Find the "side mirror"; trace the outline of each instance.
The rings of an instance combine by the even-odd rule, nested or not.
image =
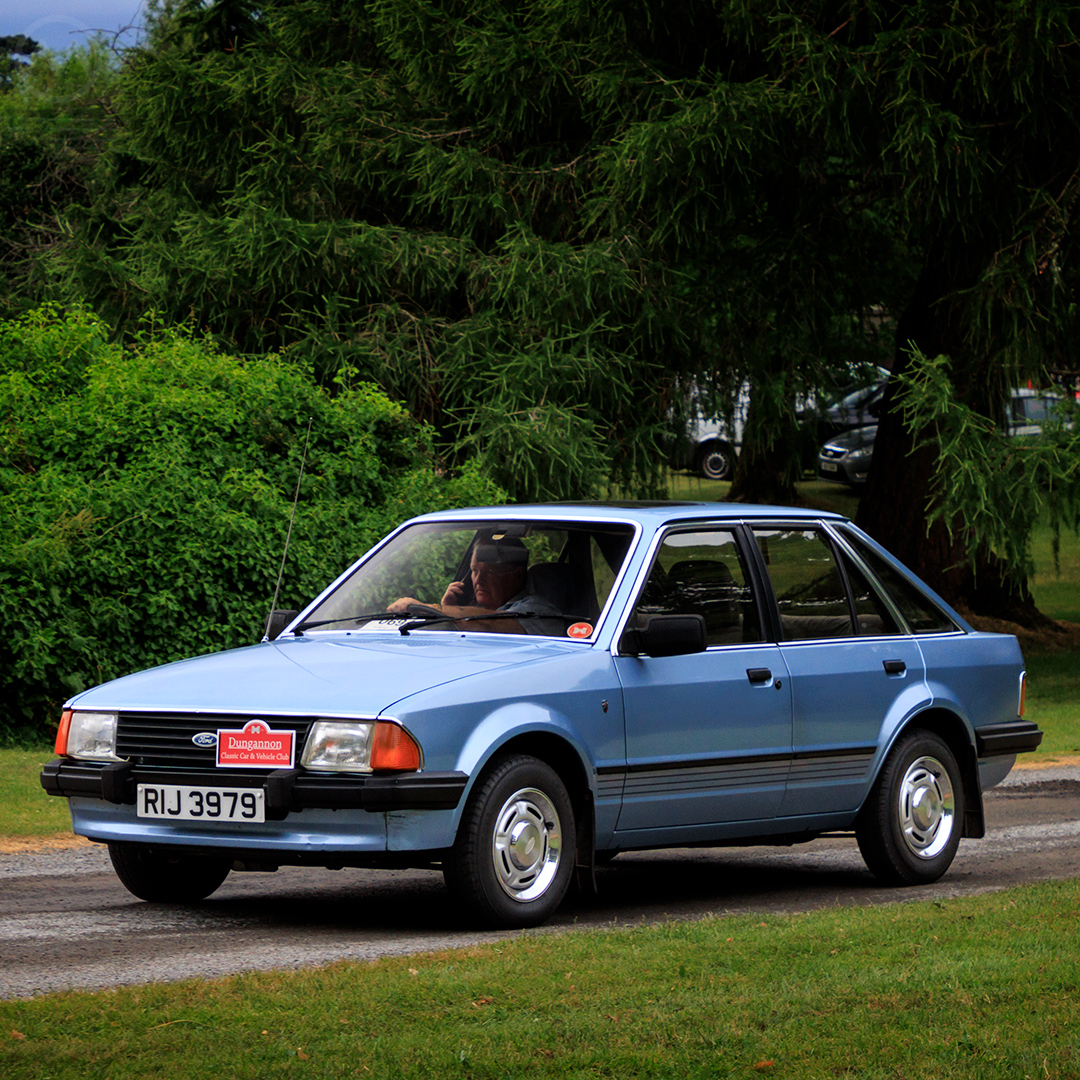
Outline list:
[[[285,628],[298,614],[298,610],[288,609],[273,609],[270,613],[265,627],[264,640],[274,641]]]
[[[625,655],[646,655],[656,657],[690,654],[705,651],[707,643],[705,619],[702,615],[655,614],[639,616],[640,625],[625,630],[620,642],[620,652]]]

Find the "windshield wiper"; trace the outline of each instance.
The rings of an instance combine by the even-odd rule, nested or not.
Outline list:
[[[305,630],[345,622],[355,622],[359,623],[380,620],[397,620],[411,617],[400,613],[383,610],[378,612],[358,614],[331,619],[312,621],[304,621],[292,630],[292,634],[299,634]]]

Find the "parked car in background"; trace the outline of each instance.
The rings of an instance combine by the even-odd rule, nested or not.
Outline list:
[[[135,896],[158,902],[196,901],[212,894],[232,871],[268,871],[284,865],[440,867],[453,900],[477,923],[510,927],[538,925],[556,912],[574,875],[588,888],[597,862],[630,849],[757,843],[787,845],[837,833],[853,833],[869,869],[883,881],[911,885],[935,881],[948,870],[961,838],[984,836],[982,792],[1007,776],[1018,753],[1037,748],[1042,732],[1023,717],[1025,666],[1015,637],[976,631],[884,550],[840,515],[798,509],[697,503],[507,506],[428,515],[406,522],[349,568],[302,612],[278,613],[262,643],[139,672],[76,695],[64,705],[54,759],[41,772],[45,791],[68,799],[75,833],[107,846],[118,877]]]
[[[805,427],[811,427],[816,435],[815,445],[846,431],[876,424],[889,375],[889,370],[878,365],[864,370],[862,376],[841,390],[823,406],[812,402],[800,409],[798,415],[800,423]]]
[[[689,419],[681,437],[675,440],[669,459],[671,468],[690,470],[709,480],[731,480],[742,448],[752,389],[749,383],[743,382],[732,402],[729,414],[717,415],[705,405],[697,387],[691,387],[688,405]],[[826,437],[834,432],[876,421],[876,410],[883,394],[888,372],[886,368],[859,366],[848,370],[851,379],[830,404],[820,406],[817,395],[800,396],[796,403],[796,416],[800,425],[812,427],[819,435],[806,447],[810,453]]]
[[[870,466],[877,429],[877,424],[846,430],[825,443],[819,454],[817,471],[822,479],[840,481],[856,487],[865,483]]]
[[[708,480],[728,481],[732,479],[742,446],[750,398],[750,385],[744,382],[732,402],[730,416],[709,415],[709,409],[702,404],[696,387],[692,388],[689,403],[689,419],[681,436],[675,439],[669,457],[669,464],[672,468],[689,470]]]
[[[1013,436],[1039,435],[1044,424],[1058,418],[1062,407],[1069,399],[1059,392],[1025,388],[1020,388],[1012,391],[1009,413],[1009,422],[1008,435]]]
[[[845,431],[826,441],[819,451],[817,469],[818,478],[859,486],[865,483],[871,462],[878,425],[872,424]],[[1032,437],[1040,435],[1044,424],[1057,418],[1061,408],[1069,399],[1055,391],[1020,388],[1012,391],[1009,408],[1007,434],[1011,437]]]

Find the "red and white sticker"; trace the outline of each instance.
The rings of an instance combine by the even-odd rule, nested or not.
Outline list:
[[[256,719],[247,722],[241,730],[217,730],[218,739],[216,764],[220,767],[253,768],[293,768],[295,749],[295,733],[291,731],[273,731],[265,721]]]
[[[593,631],[593,626],[587,622],[578,622],[569,626],[566,632],[568,637],[575,638],[586,638],[590,637]]]

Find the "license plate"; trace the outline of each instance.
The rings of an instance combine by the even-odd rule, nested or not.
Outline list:
[[[834,472],[838,471],[838,467],[836,463],[829,461],[823,461],[819,463],[822,471],[830,472]]]
[[[137,817],[182,820],[240,822],[265,822],[264,790],[251,788],[218,788],[172,785],[138,784],[137,789]]]

